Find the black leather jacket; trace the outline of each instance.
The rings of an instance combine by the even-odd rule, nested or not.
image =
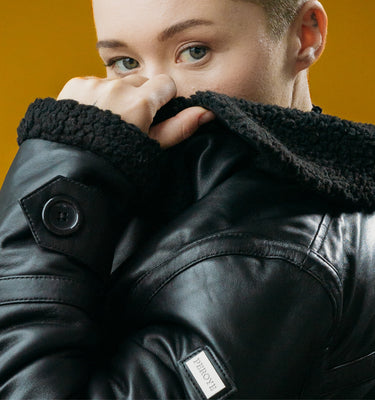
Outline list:
[[[217,119],[180,144],[165,151],[135,127],[120,120],[120,116],[72,101],[38,100],[31,105],[19,128],[20,149],[11,167],[0,194],[0,399],[29,399],[93,398],[97,399],[352,398],[375,398],[375,373],[375,207],[374,126],[357,124],[321,114],[316,107],[311,113],[249,103],[205,91],[189,99],[176,99],[158,113],[158,121],[192,104],[202,105],[216,112]]]

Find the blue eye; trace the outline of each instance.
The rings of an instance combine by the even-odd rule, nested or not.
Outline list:
[[[139,67],[139,62],[136,60],[132,58],[128,57],[124,57],[124,58],[112,60],[107,64],[107,68],[108,67],[114,66],[114,69],[120,73],[125,73],[135,69]]]
[[[208,52],[208,48],[204,46],[194,46],[188,48],[181,52],[180,57],[181,62],[193,63],[198,61],[202,59],[206,56]]]

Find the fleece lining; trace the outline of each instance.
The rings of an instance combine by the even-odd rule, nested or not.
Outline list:
[[[201,106],[211,110],[216,114],[217,120],[227,131],[240,136],[256,150],[259,168],[299,183],[335,201],[366,211],[373,211],[375,207],[375,125],[356,123],[321,113],[321,109],[315,106],[311,112],[271,105],[258,104],[212,92],[199,92],[188,99],[182,98],[174,99],[158,114],[156,123],[175,114],[186,107]]]
[[[163,152],[157,141],[150,138],[136,126],[124,122],[119,115],[115,114],[108,110],[104,111],[94,106],[80,104],[73,100],[65,100],[57,101],[51,97],[45,99],[36,99],[29,107],[24,118],[18,128],[18,144],[21,145],[25,140],[35,138],[48,140],[78,147],[92,152],[106,159],[119,169],[143,192],[142,188],[147,188],[147,191],[158,182],[160,171],[159,164],[160,160],[158,156]]]
[[[270,172],[295,181],[333,200],[346,203],[362,210],[375,210],[375,125],[356,123],[321,113],[321,109],[316,107],[310,112],[270,105],[258,104],[212,92],[199,92],[189,98],[175,98],[159,111],[154,121],[155,124],[172,116],[185,108],[193,106],[201,106],[213,111],[218,118],[213,122],[229,133],[238,135],[257,151],[257,166]],[[136,127],[121,120],[120,116],[107,111],[103,111],[94,106],[81,105],[72,100],[57,101],[50,98],[37,100],[31,104],[18,129],[18,144],[29,138],[39,138],[76,146],[93,152],[107,159],[124,172],[134,184],[141,188],[153,186],[158,182],[158,175],[162,169],[162,151],[158,142],[150,138]]]

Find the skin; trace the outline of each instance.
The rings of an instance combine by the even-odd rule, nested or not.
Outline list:
[[[94,77],[76,78],[69,80],[57,99],[74,99],[83,104],[92,104],[120,115],[123,120],[136,125],[151,137],[159,141],[163,149],[172,146],[191,136],[201,125],[215,118],[212,113],[200,107],[193,107],[185,110],[173,118],[151,128],[152,121],[157,111],[171,99],[178,96],[190,96],[198,90],[209,90],[258,102],[296,108],[307,111],[312,108],[307,80],[307,68],[319,58],[324,47],[326,34],[327,18],[322,6],[317,0],[307,0],[296,19],[281,39],[272,38],[267,29],[266,15],[261,7],[248,1],[216,0],[191,0],[187,1],[171,0],[93,0],[93,8],[98,40],[98,51],[107,67],[107,77],[103,79]]]

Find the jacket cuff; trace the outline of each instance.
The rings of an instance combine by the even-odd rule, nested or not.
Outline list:
[[[104,111],[94,106],[80,104],[73,100],[63,100],[57,101],[51,97],[44,99],[36,99],[29,107],[18,128],[18,144],[20,145],[28,139],[41,139],[74,146],[91,152],[106,159],[122,171],[131,182],[138,188],[146,188],[148,192],[155,186],[159,179],[162,148],[157,141],[149,137],[137,127],[122,120],[120,116],[108,110]]]

